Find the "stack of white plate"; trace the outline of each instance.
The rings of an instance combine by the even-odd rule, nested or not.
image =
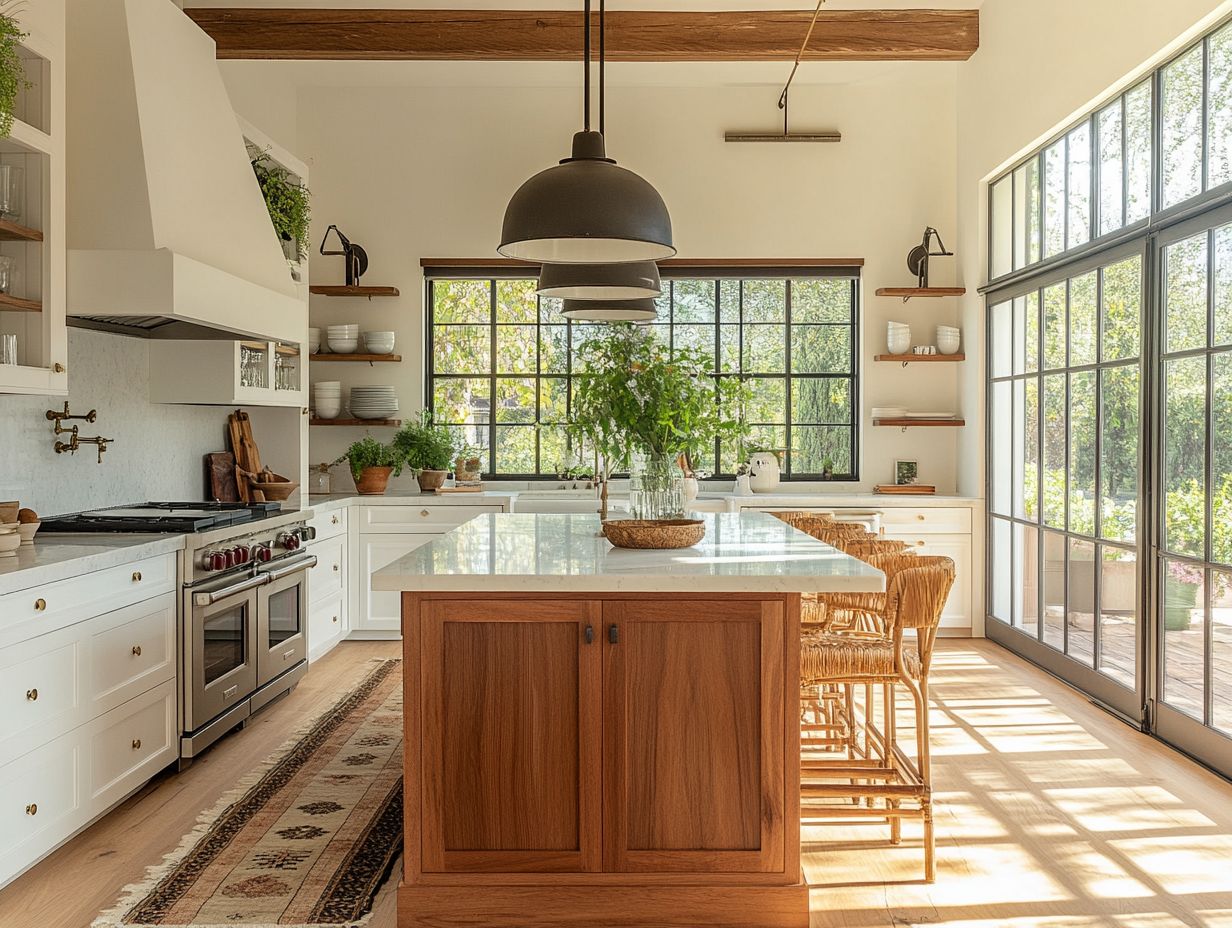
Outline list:
[[[316,418],[325,419],[334,419],[341,413],[341,382],[333,382],[318,382],[313,385],[313,406]]]
[[[320,348],[321,332],[319,328],[315,327],[309,327],[308,332],[309,354],[317,354]]]
[[[346,325],[332,325],[327,327],[327,342],[331,351],[345,354],[354,353],[358,347],[359,333],[359,327],[356,323]]]
[[[902,418],[907,415],[907,411],[906,407],[876,407],[872,408],[871,413],[872,417],[876,419],[887,419]]]
[[[888,322],[887,345],[890,354],[907,354],[911,347],[911,334],[910,325],[891,321]]]
[[[939,353],[943,355],[952,355],[958,352],[961,341],[961,330],[955,326],[937,325],[936,330],[936,344]]]
[[[400,407],[395,387],[386,385],[372,385],[351,387],[349,405],[352,416],[359,419],[385,419],[393,417]]]
[[[366,351],[371,354],[386,355],[393,353],[395,342],[395,331],[370,331],[363,334]]]

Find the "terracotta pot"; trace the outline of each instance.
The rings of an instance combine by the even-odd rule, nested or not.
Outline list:
[[[393,467],[368,467],[363,469],[359,477],[355,482],[357,492],[361,495],[383,495],[386,491]]]
[[[441,470],[424,470],[419,472],[417,479],[421,492],[432,492],[440,488],[443,484],[449,471]]]

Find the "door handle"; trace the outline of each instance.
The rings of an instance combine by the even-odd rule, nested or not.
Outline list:
[[[224,690],[222,695],[223,695],[224,700],[230,699],[236,695],[238,691],[238,685],[235,685]]]
[[[284,660],[288,660],[295,656],[296,653],[296,649],[291,649],[284,652],[283,655]]]
[[[584,639],[586,644],[592,644],[594,639],[594,631],[592,625],[587,624],[584,631]]]
[[[609,642],[614,645],[618,643],[618,626],[614,623],[609,626],[608,635]]]

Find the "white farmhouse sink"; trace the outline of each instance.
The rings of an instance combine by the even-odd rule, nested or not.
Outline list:
[[[518,513],[598,513],[600,504],[594,489],[583,489],[559,488],[551,489],[519,491],[513,502],[512,511]],[[609,497],[608,505],[609,511],[618,511],[627,512],[629,507],[628,497]]]

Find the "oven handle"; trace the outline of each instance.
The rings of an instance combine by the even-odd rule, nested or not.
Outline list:
[[[276,567],[264,572],[264,576],[271,582],[275,581],[301,570],[310,568],[318,564],[318,557],[310,554],[294,560],[281,563]]]
[[[209,606],[236,594],[265,585],[270,582],[269,577],[263,574],[256,574],[232,585],[215,591],[197,593],[193,595],[193,602],[195,606]]]

